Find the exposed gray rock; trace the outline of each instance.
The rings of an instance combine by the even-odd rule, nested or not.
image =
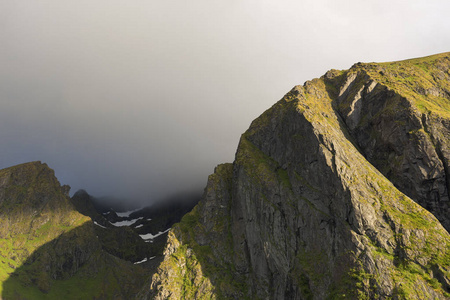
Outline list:
[[[341,96],[337,107],[357,145],[365,155],[368,160],[376,167],[403,192],[432,213],[439,219],[446,229],[450,231],[450,215],[449,182],[449,158],[450,121],[448,116],[436,113],[431,110],[424,111],[419,108],[423,96],[431,95],[437,97],[446,94],[439,88],[443,81],[448,83],[450,79],[449,73],[439,72],[439,80],[431,82],[436,86],[428,90],[421,87],[416,87],[413,92],[405,91],[404,87],[387,83],[383,84],[375,84],[373,77],[375,67],[364,69],[351,70],[346,74],[341,76],[346,77],[345,82],[359,82],[348,87],[345,94]],[[437,61],[441,68],[449,68],[448,56]],[[329,83],[334,85],[337,79],[331,79]],[[389,75],[385,69],[384,78]],[[436,71],[430,70],[431,75]]]
[[[176,299],[180,294],[198,298],[305,299],[341,298],[346,299],[446,299],[450,294],[450,236],[434,216],[413,201],[427,205],[433,192],[442,201],[447,193],[449,144],[445,114],[427,114],[430,125],[423,126],[422,113],[416,106],[418,102],[410,99],[389,82],[395,79],[386,65],[356,64],[351,70],[343,72],[332,70],[323,77],[296,87],[281,100],[255,120],[241,138],[233,165],[221,166],[211,175],[202,200],[169,234],[169,247],[163,262],[150,287],[158,299],[167,298]],[[432,212],[443,218],[443,212],[438,207]],[[448,72],[441,64],[444,74],[438,73],[446,81]],[[414,96],[419,87],[414,86],[408,89]],[[435,58],[448,60],[448,54]],[[373,67],[380,77],[369,72]],[[411,68],[423,62],[418,60]]]

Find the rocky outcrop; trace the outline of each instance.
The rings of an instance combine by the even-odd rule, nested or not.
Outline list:
[[[38,161],[0,170],[0,293],[2,299],[91,299],[96,298],[123,299],[137,293],[148,273],[144,269],[104,252],[91,219],[77,212],[68,197],[69,187],[60,185],[52,169]]]
[[[94,205],[93,197],[84,190],[79,190],[69,199],[77,211],[82,214],[88,217],[92,220],[96,222],[104,227],[112,227],[110,223],[98,212]]]
[[[231,233],[231,188],[232,164],[224,164],[216,167],[216,172],[209,176],[204,198],[209,201],[202,201],[195,207],[193,211],[184,216],[181,222],[173,227],[169,234],[164,254],[166,258],[159,267],[159,272],[154,275],[151,285],[144,287],[141,299],[205,299],[226,298],[236,294],[236,289],[240,289],[243,281],[239,282],[232,277],[236,275],[233,263],[233,241]],[[216,291],[212,282],[224,285],[222,291]],[[187,288],[184,283],[191,283]],[[245,280],[245,276],[241,276],[241,280]]]
[[[356,65],[347,72],[333,76],[330,71],[324,79],[335,90],[334,95],[337,109],[344,120],[357,145],[370,163],[379,169],[397,188],[436,216],[447,230],[450,230],[449,166],[450,154],[450,75],[448,71],[450,67],[449,55],[445,54],[426,58],[400,62],[380,64],[366,64]]]
[[[448,97],[449,53],[427,58],[388,64],[357,64],[347,71],[330,71],[324,76],[296,87],[281,100],[255,120],[241,138],[233,164],[220,165],[209,178],[202,201],[170,232],[164,260],[141,296],[159,299],[199,298],[272,299],[323,299],[327,298],[364,299],[444,299],[450,297],[450,235],[427,207],[446,225],[448,192],[449,106]]]

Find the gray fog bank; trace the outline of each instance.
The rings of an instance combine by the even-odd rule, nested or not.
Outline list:
[[[450,24],[447,13],[450,9],[448,1],[393,1],[271,1],[251,0],[145,1],[91,0],[43,1],[0,0],[0,168],[40,159],[54,169],[61,183],[72,185],[72,192],[82,187],[95,196],[112,195],[138,201],[150,202],[185,191],[201,190],[216,164],[232,161],[240,135],[256,117],[278,100],[295,85],[321,75],[331,68],[344,69],[359,61],[391,61],[450,51]]]

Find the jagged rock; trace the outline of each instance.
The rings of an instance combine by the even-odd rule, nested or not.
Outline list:
[[[449,118],[449,53],[431,57],[389,64],[357,64],[347,71],[330,71],[323,77],[296,87],[281,100],[255,120],[241,138],[233,164],[219,166],[209,178],[202,200],[169,234],[164,260],[146,288],[148,292],[143,298],[168,299],[190,298],[309,299],[339,298],[352,299],[444,299],[450,297],[450,236],[438,220],[418,203],[432,211],[444,224],[448,224],[448,206]]]
[[[427,58],[393,63],[361,65],[339,75],[325,79],[327,84],[338,90],[341,82],[345,82],[337,97],[337,107],[357,145],[368,160],[384,174],[401,191],[435,215],[447,230],[450,230],[449,168],[450,150],[450,114],[449,110],[450,96],[450,76],[448,72],[450,61],[448,54]]]

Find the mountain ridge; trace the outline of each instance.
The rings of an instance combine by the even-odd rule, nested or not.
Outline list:
[[[234,162],[218,165],[209,177],[201,200],[187,213],[196,202],[194,197],[184,206],[165,204],[120,216],[114,212],[99,212],[86,192],[78,192],[70,199],[68,186],[61,186],[51,169],[45,164],[34,162],[0,170],[0,292],[3,299],[40,298],[164,299],[450,299],[450,198],[450,52],[437,55],[389,63],[357,63],[348,70],[331,70],[322,76],[295,87],[254,121],[240,139]],[[156,247],[160,256],[153,256]],[[181,222],[173,224],[183,214]]]
[[[137,292],[144,279],[148,276],[142,267],[137,266],[103,252],[95,231],[95,226],[89,217],[84,216],[76,211],[68,196],[69,187],[60,185],[52,170],[45,164],[38,162],[31,162],[0,170],[0,263],[1,299],[36,299],[55,298],[53,299],[86,297],[95,298],[124,298]]]
[[[369,125],[375,125],[378,117],[386,115],[395,122],[395,112],[400,111],[409,122],[397,124],[397,130],[409,133],[408,126],[422,120],[422,115],[415,119],[414,109],[426,114],[432,126],[447,129],[447,92],[449,69],[449,52],[434,56],[389,65],[394,71],[381,64],[357,64],[348,71],[330,71],[321,78],[308,81],[302,86],[297,86],[282,99],[256,119],[241,137],[232,170],[225,172],[220,167],[210,178],[202,200],[169,235],[165,259],[150,285],[151,297],[158,299],[175,298],[191,295],[215,298],[308,299],[339,298],[427,298],[444,299],[450,296],[450,236],[434,216],[420,206],[396,188],[383,174],[390,175],[386,171],[375,168],[362,153],[368,150],[361,137],[354,133],[369,120]],[[402,155],[418,150],[428,161],[441,162],[436,179],[437,191],[445,196],[445,165],[448,161],[447,152],[441,151],[446,160],[438,159],[436,151],[420,151],[424,143],[436,149],[419,129],[411,133],[413,141],[401,149],[390,149],[383,137],[388,135],[392,127],[388,121],[387,126],[375,127],[381,137],[375,141],[385,147],[388,155],[379,160],[390,166],[397,150]],[[361,73],[361,69],[382,66],[386,82],[401,75],[396,69],[417,67],[410,64],[429,62],[429,73],[433,74],[443,72],[441,90],[419,89],[426,84],[418,80],[389,86]],[[220,227],[216,220],[202,218],[201,211],[207,208],[219,211],[224,207],[229,207],[227,226]],[[395,184],[408,193],[412,193],[400,184],[407,179],[416,182],[424,181],[419,175],[400,177]],[[167,282],[167,274],[179,274],[180,281]],[[442,219],[447,208],[445,204],[434,211]],[[213,237],[221,232],[222,238],[230,236],[228,245]],[[443,145],[449,145],[445,133],[437,136]],[[211,270],[228,275],[218,279]],[[411,169],[415,161],[403,163]],[[370,97],[373,91],[380,92],[377,97]],[[231,182],[231,189],[224,186],[224,182]],[[221,250],[210,246],[219,243]],[[232,255],[223,255],[227,248]],[[394,112],[394,118],[390,117],[387,112]],[[199,287],[194,282],[204,282]],[[375,105],[382,100],[381,107]],[[408,172],[397,172],[404,176]]]

